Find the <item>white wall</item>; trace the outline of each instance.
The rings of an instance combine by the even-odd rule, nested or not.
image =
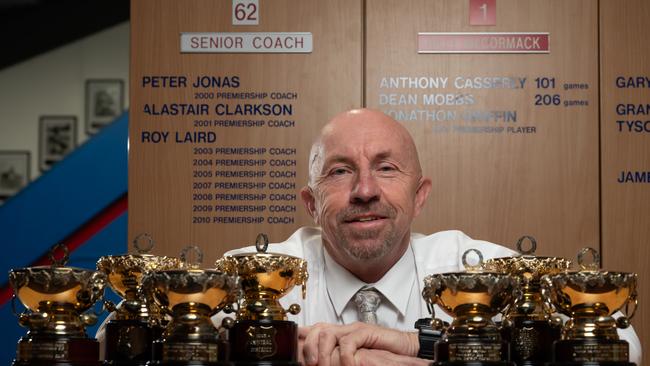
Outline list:
[[[84,142],[88,137],[85,126],[85,84],[87,79],[122,79],[124,83],[124,106],[128,108],[129,33],[129,23],[125,22],[59,48],[5,69],[0,70],[0,150],[31,150],[31,181],[39,175],[38,159],[39,117],[45,115],[72,115],[77,117],[77,141],[78,145]]]

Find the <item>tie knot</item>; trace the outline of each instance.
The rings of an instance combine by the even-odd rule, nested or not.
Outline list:
[[[355,295],[354,301],[357,306],[359,314],[360,320],[365,323],[376,324],[377,322],[376,312],[381,300],[380,293],[373,287],[362,287]]]

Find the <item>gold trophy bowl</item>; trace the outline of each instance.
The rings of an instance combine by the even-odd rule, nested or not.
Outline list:
[[[119,306],[114,310],[117,310],[116,319],[149,319],[150,315],[154,315],[154,320],[159,320],[159,314],[150,314],[152,310],[146,301],[146,297],[139,293],[141,287],[144,274],[156,270],[163,270],[179,268],[181,266],[179,258],[168,257],[145,254],[131,255],[105,256],[100,258],[97,263],[97,269],[107,275],[109,285],[114,292],[125,300],[123,306]]]
[[[550,361],[554,341],[560,338],[562,321],[559,317],[553,316],[554,310],[552,304],[543,297],[541,291],[541,276],[563,273],[570,269],[571,261],[558,257],[543,257],[534,255],[537,245],[536,240],[530,236],[523,236],[517,241],[518,256],[487,259],[483,264],[483,269],[490,271],[511,275],[517,279],[521,288],[520,295],[515,298],[504,314],[502,332],[502,336],[511,343],[512,358],[517,365],[532,366],[542,365]],[[527,239],[530,243],[530,248],[524,250],[523,245]]]
[[[287,313],[295,315],[299,313],[301,307],[294,303],[285,310],[278,300],[298,285],[302,286],[302,296],[305,297],[307,278],[308,280],[307,263],[303,259],[287,255],[267,253],[268,239],[265,234],[259,234],[256,241],[256,252],[223,257],[216,262],[216,267],[228,273],[239,277],[243,295],[237,302],[237,321],[233,324],[229,324],[229,329],[233,360],[243,364],[247,363],[266,362],[272,365],[297,365],[297,324],[288,320]]]
[[[19,341],[17,356],[14,365],[29,365],[52,364],[56,362],[69,362],[65,365],[99,365],[99,345],[96,340],[87,338],[84,326],[96,324],[97,318],[95,314],[85,314],[103,295],[106,279],[103,273],[85,269],[63,266],[68,257],[67,247],[59,244],[49,252],[53,266],[28,267],[9,271],[9,280],[15,295],[28,310],[19,315],[19,323],[28,328],[28,333]],[[65,255],[61,261],[55,261],[53,253],[56,248],[63,248]]]
[[[216,270],[189,269],[187,270],[164,270],[152,272],[148,279],[151,292],[157,303],[164,308],[173,313],[175,308],[180,305],[195,306],[203,305],[209,309],[210,315],[214,315],[233,300],[235,296],[234,292],[237,286],[234,278]]]
[[[435,355],[436,364],[443,365],[461,362],[484,363],[492,365],[508,365],[509,356],[508,345],[501,340],[500,331],[491,318],[503,310],[511,301],[513,292],[517,290],[517,281],[508,275],[494,272],[479,272],[482,256],[478,250],[471,249],[463,254],[463,263],[468,271],[430,275],[425,278],[423,296],[433,315],[433,305],[437,304],[442,310],[453,318],[452,323],[446,328],[442,326],[442,321],[438,319],[433,320],[434,328],[443,329],[443,339],[436,344]],[[467,263],[466,256],[472,252],[478,253],[480,265],[472,266]]]
[[[542,282],[544,293],[559,311],[570,318],[563,327],[561,340],[555,343],[555,365],[574,362],[593,362],[597,364],[601,362],[624,365],[629,365],[629,345],[618,337],[617,328],[627,328],[637,308],[637,275],[633,273],[603,271],[599,270],[599,255],[593,248],[584,248],[577,257],[582,270],[544,276]],[[584,265],[584,255],[588,253],[593,254],[593,263]],[[611,315],[625,308],[625,315],[615,320]],[[633,305],[633,311],[629,311],[629,305]]]
[[[105,283],[105,276],[101,273],[90,270],[70,267],[53,267],[43,266],[10,270],[9,279],[16,295],[23,305],[31,311],[30,315],[22,314],[20,318],[21,324],[29,327],[34,331],[54,334],[77,335],[85,334],[82,326],[93,324],[92,316],[82,316],[81,314],[92,307],[94,303],[102,297]]]
[[[236,277],[217,270],[207,269],[199,269],[197,264],[187,264],[185,258],[189,249],[194,249],[198,254],[200,263],[202,255],[197,247],[187,247],[181,255],[181,259],[186,263],[184,269],[166,270],[158,270],[147,273],[143,280],[143,288],[163,310],[166,314],[171,315],[172,319],[165,329],[160,340],[162,352],[161,365],[223,365],[226,352],[222,349],[224,345],[219,339],[219,335],[210,318],[226,306],[233,303],[237,297],[239,289],[238,281]]]

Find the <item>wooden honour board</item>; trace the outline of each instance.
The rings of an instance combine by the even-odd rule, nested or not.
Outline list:
[[[530,234],[538,240],[537,254],[573,258],[582,246],[599,246],[598,181],[598,62],[597,3],[593,1],[529,0],[496,0],[496,26],[473,26],[469,24],[469,1],[444,0],[438,1],[418,0],[409,2],[409,6],[398,0],[368,1],[366,21],[366,99],[367,105],[400,117],[416,139],[425,173],[433,179],[433,188],[429,201],[415,225],[416,231],[427,232],[449,229],[461,229],[471,236],[514,247],[517,239]],[[549,54],[418,54],[417,36],[419,32],[545,32],[549,34]],[[517,88],[478,88],[477,78],[514,78]],[[410,83],[411,78],[436,78],[440,83]],[[394,85],[395,77],[407,77],[408,83]],[[583,85],[582,89],[565,89],[564,84]],[[409,103],[408,95],[416,95],[416,103]],[[431,117],[419,114],[421,110],[436,114]],[[400,103],[400,96],[407,96],[406,104]]]
[[[130,145],[129,178],[129,238],[145,232],[153,236],[156,254],[175,255],[186,245],[198,245],[204,252],[204,266],[211,266],[226,250],[254,243],[257,233],[266,233],[272,241],[282,241],[299,227],[312,223],[299,200],[298,190],[306,183],[308,154],[311,143],[324,123],[340,111],[361,107],[361,57],[362,7],[360,1],[276,0],[259,4],[258,25],[232,25],[232,2],[209,0],[137,0],[131,4]],[[185,32],[312,32],[314,52],[297,54],[279,53],[180,53],[180,35]],[[226,104],[236,114],[236,105],[265,104],[287,106],[280,115],[224,115]],[[208,104],[209,115],[164,115],[163,104]],[[183,142],[186,133],[203,132],[205,141],[177,143],[175,134],[179,133]],[[217,93],[269,93],[266,97],[231,98]],[[162,76],[177,77],[175,86],[170,78],[165,86],[160,78],[156,88],[152,78]],[[238,171],[264,174],[259,176],[234,177],[226,175]],[[208,77],[210,87],[192,86],[196,79]],[[282,93],[293,99],[272,99],[271,93]],[[241,148],[253,150],[223,150],[223,148]],[[221,114],[217,114],[216,104],[221,104]],[[181,76],[186,77],[186,86],[182,86]],[[163,133],[168,133],[168,141],[164,142]],[[272,205],[283,211],[271,211]],[[269,225],[269,217],[278,222]],[[249,224],[236,222],[250,219]],[[274,190],[269,185],[279,184]]]
[[[601,91],[602,227],[603,267],[607,269],[638,273],[639,308],[632,322],[644,346],[648,345],[646,341],[650,336],[650,308],[649,255],[650,222],[649,217],[650,191],[650,46],[647,41],[647,20],[650,16],[650,2],[642,0],[620,2],[612,0],[600,1],[600,53]],[[643,365],[649,363],[648,351],[646,346]]]

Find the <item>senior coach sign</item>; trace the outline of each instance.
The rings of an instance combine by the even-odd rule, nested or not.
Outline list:
[[[226,250],[251,243],[259,232],[267,233],[272,240],[282,240],[299,226],[311,223],[301,208],[297,192],[306,180],[309,147],[321,125],[338,112],[361,105],[361,1],[282,0],[233,2],[229,0],[139,0],[132,2],[131,31],[132,37],[129,192],[129,236],[147,232],[153,236],[161,253],[175,255],[187,244],[199,244],[208,257],[206,263],[210,263]]]
[[[304,32],[286,33],[271,32],[267,33],[185,33],[181,34],[181,52],[192,53],[311,53],[313,48],[311,33]]]

